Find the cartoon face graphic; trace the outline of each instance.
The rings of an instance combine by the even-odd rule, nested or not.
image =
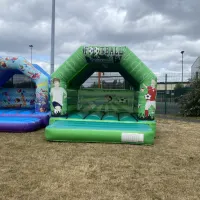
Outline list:
[[[154,88],[155,88],[156,84],[156,82],[157,81],[153,80],[151,82],[151,87]]]
[[[54,84],[55,87],[59,87],[60,85],[61,84],[57,81],[55,81]]]
[[[0,61],[0,66],[3,66],[1,67],[6,68],[7,66],[5,62],[4,61]]]
[[[40,112],[45,112],[46,110],[46,108],[42,107],[40,108]]]
[[[55,88],[59,88],[60,86],[60,79],[58,78],[53,78],[53,80],[52,81]]]

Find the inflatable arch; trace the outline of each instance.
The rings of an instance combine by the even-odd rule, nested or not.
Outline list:
[[[23,132],[35,130],[43,126],[47,126],[50,113],[49,112],[49,86],[50,76],[42,69],[37,65],[33,65],[24,58],[22,57],[0,57],[0,94],[1,92],[0,101],[0,131]],[[23,74],[31,79],[35,84],[35,88],[22,88],[24,87],[16,88],[9,88],[1,87],[12,77],[16,74]]]
[[[51,125],[46,128],[46,136],[47,140],[51,140],[93,142],[112,142],[146,144],[152,144],[154,140],[155,130],[156,89],[157,79],[153,72],[127,47],[82,46],[57,69],[51,76],[52,83],[51,88],[51,107],[52,117],[50,121]],[[119,72],[135,90],[120,90],[80,89],[80,86],[95,72]],[[137,142],[135,138],[140,138]]]

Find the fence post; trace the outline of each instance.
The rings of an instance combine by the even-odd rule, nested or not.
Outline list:
[[[165,114],[167,114],[167,74],[165,74]]]

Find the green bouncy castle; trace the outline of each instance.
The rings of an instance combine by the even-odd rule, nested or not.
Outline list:
[[[154,143],[156,128],[155,114],[156,106],[156,96],[157,78],[153,72],[128,48],[123,46],[116,47],[110,46],[81,46],[78,50],[61,65],[51,76],[51,111],[52,115],[50,119],[50,123],[45,130],[45,138],[49,141],[84,142],[126,143],[127,144],[143,144],[150,145]],[[129,89],[85,89],[80,86],[95,72],[119,72],[132,87]]]

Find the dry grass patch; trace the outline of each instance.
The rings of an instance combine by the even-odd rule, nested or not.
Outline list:
[[[196,200],[200,198],[200,123],[173,121],[169,119],[164,119],[158,118],[157,135],[154,146],[144,146],[113,144],[55,143],[45,141],[43,130],[32,133],[20,134],[12,134],[0,133],[0,199],[8,200],[52,200],[67,199],[72,200],[76,199],[95,200],[130,200],[134,199],[151,200],[161,199],[172,200]]]

